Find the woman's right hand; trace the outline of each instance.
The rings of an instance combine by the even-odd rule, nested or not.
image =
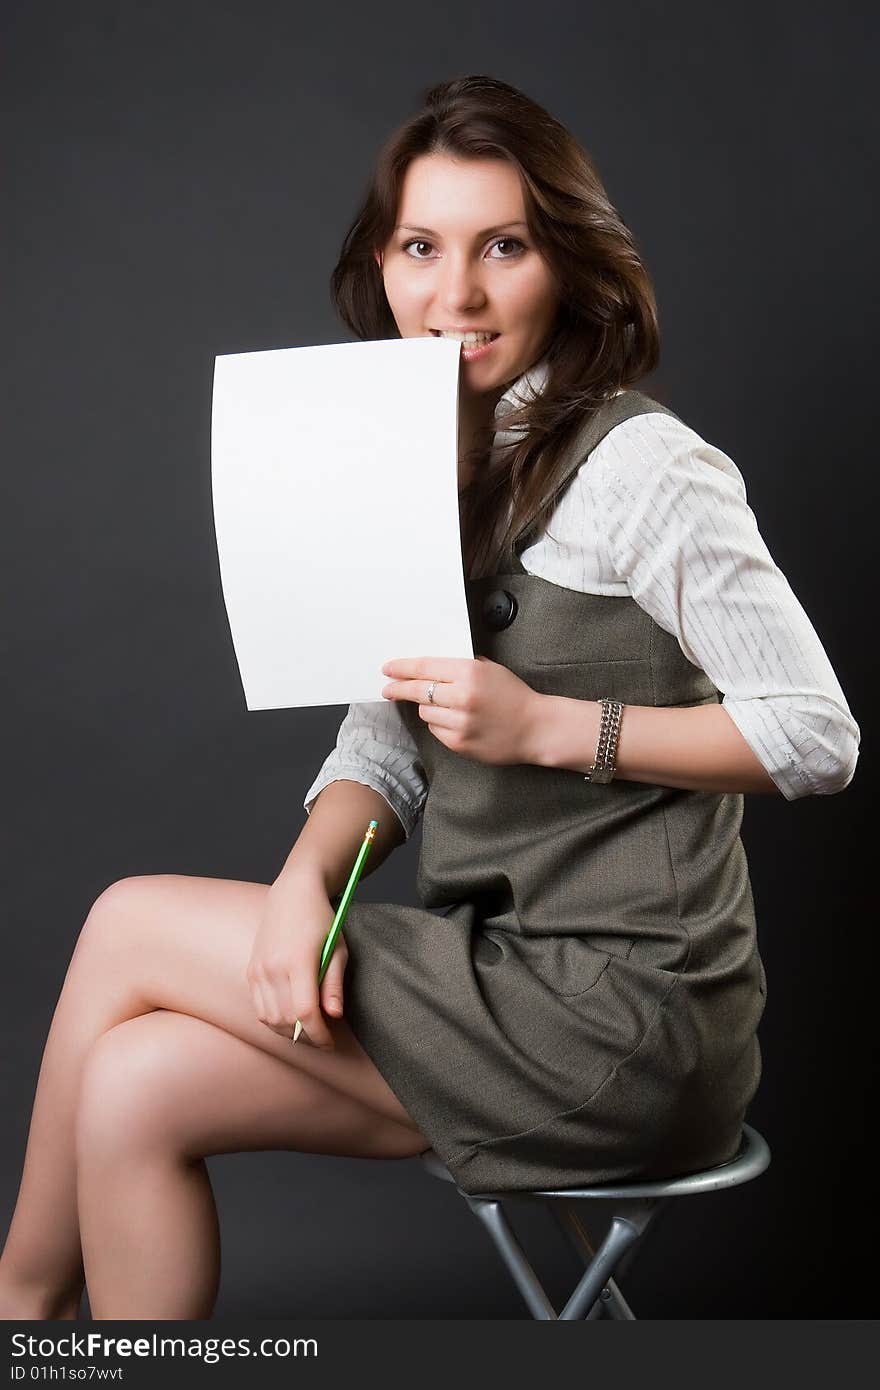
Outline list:
[[[291,1039],[298,1018],[310,1044],[332,1051],[335,1043],[323,1015],[321,1006],[330,1016],[341,1017],[343,1009],[342,981],[349,954],[341,930],[319,991],[318,974],[323,945],[336,913],[321,878],[305,875],[280,878],[268,889],[264,914],[255,936],[246,975],[257,1017],[280,1036]]]

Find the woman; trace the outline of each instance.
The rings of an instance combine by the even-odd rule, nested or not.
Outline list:
[[[338,312],[359,338],[462,333],[460,455],[463,546],[476,659],[393,657],[384,701],[352,706],[305,802],[310,816],[273,885],[157,875],[114,882],[92,906],[73,954],[45,1048],[17,1205],[0,1264],[0,1314],[9,1318],[74,1318],[86,1276],[94,1318],[206,1318],[214,1306],[219,1272],[218,1227],[204,1156],[233,1150],[276,1149],[395,1158],[434,1147],[469,1193],[680,1172],[729,1157],[761,1072],[757,1032],[765,992],[740,826],[744,793],[830,794],[852,779],[860,734],[816,633],[760,539],[737,467],[658,402],[629,388],[657,363],[655,299],[636,247],[582,148],[546,112],[506,84],[477,76],[443,84],[386,146],[332,278]],[[424,811],[419,909],[354,900],[320,991],[315,980],[324,937],[368,820],[379,820],[369,871],[409,835]],[[306,1036],[290,1046],[297,1018]]]

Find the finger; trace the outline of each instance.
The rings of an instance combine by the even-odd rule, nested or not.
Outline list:
[[[468,658],[440,657],[414,657],[412,658],[397,658],[385,663],[381,669],[385,675],[401,680],[414,679],[430,679],[453,681],[460,677],[472,661]]]
[[[457,711],[430,703],[420,703],[418,707],[419,716],[427,722],[438,727],[454,730],[460,726],[460,719]]]
[[[287,1038],[293,1037],[293,1025],[285,1022],[274,1023],[270,1020],[278,1016],[267,996],[267,991],[256,983],[251,987],[256,1015],[264,1025],[281,1036]]]
[[[254,981],[251,986],[251,992],[256,1014],[259,1020],[265,1024],[268,1018],[267,1001],[261,985],[258,981]]]
[[[335,1017],[341,1016],[343,1012],[343,979],[345,964],[344,953],[340,954],[338,947],[332,956],[321,987],[321,998],[322,1006],[327,1013]]]
[[[335,1050],[335,1042],[327,1026],[319,1003],[307,1008],[301,1006],[298,1012],[298,1018],[302,1025],[301,1042],[303,1034],[310,1044],[322,1050]]]
[[[426,703],[430,709],[458,710],[462,706],[463,700],[460,687],[452,682],[434,681],[435,688],[433,701],[427,701],[427,691],[432,681],[423,679],[408,681],[395,681],[381,693],[388,698],[404,699],[419,703]]]
[[[281,977],[276,979],[262,982],[262,996],[265,1004],[267,1025],[282,1036],[292,1036],[296,1017],[292,1011],[286,977]]]
[[[308,1040],[312,1045],[330,1050],[335,1046],[333,1038],[326,1025],[322,1011],[317,988],[310,998],[303,998],[301,983],[291,976],[289,980],[290,997],[293,1017],[301,1022]]]

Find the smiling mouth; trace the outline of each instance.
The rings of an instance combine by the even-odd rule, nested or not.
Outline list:
[[[474,336],[472,339],[470,333],[462,334],[453,331],[447,332],[443,332],[431,329],[430,331],[433,336],[437,336],[452,339],[463,342],[467,345],[474,345],[478,342],[484,339],[487,341],[494,341],[501,334],[496,332],[482,331],[474,331]]]

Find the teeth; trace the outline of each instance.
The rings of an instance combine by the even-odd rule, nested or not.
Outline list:
[[[490,341],[497,335],[492,333],[480,333],[474,332],[462,333],[454,331],[441,331],[439,336],[446,338],[454,339],[469,345],[482,344]]]

